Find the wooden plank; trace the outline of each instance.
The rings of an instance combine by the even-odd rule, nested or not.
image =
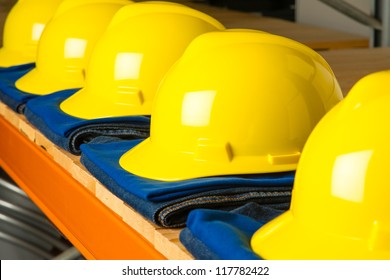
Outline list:
[[[53,144],[52,143],[53,146],[47,151],[50,151],[50,154],[55,162],[57,163],[68,172],[73,168],[74,160],[75,160],[74,156],[69,153],[68,152]]]
[[[14,141],[6,141],[5,143],[19,145],[18,152],[24,152],[23,156],[28,158],[28,163],[34,171],[25,172],[25,167],[21,166],[21,162],[26,164],[26,160],[21,159],[15,154],[6,152],[9,148],[0,146],[0,163],[25,190],[33,199],[36,203],[83,254],[88,258],[104,258],[104,251],[110,259],[116,256],[125,256],[126,252],[121,252],[116,249],[110,253],[103,245],[98,249],[91,248],[90,244],[95,244],[100,237],[93,237],[93,241],[84,239],[92,237],[85,234],[86,230],[80,230],[74,222],[79,219],[72,209],[70,216],[66,216],[70,205],[83,208],[83,197],[89,197],[83,194],[79,198],[80,191],[79,187],[83,186],[96,200],[102,202],[112,214],[104,213],[104,220],[109,222],[103,227],[110,227],[111,220],[115,225],[112,231],[118,230],[119,238],[123,238],[127,235],[131,238],[126,241],[130,244],[134,242],[139,243],[139,248],[145,248],[146,252],[136,251],[129,255],[161,258],[159,254],[168,258],[179,259],[189,259],[188,253],[180,252],[180,246],[177,238],[161,236],[165,232],[158,232],[158,227],[147,220],[120,199],[113,194],[86,170],[81,164],[78,156],[73,155],[55,145],[37,130],[21,115],[14,112],[6,106],[1,106],[0,108],[6,117],[12,120],[12,125],[19,133],[23,143],[29,142],[34,145],[36,150],[26,147]],[[104,210],[100,206],[96,216],[89,216],[93,225],[98,223]],[[112,216],[114,213],[123,223],[129,226],[129,233],[125,233],[123,226],[119,226]],[[155,250],[155,254],[137,237],[132,238],[135,233],[152,245]],[[98,204],[89,199],[93,205],[85,204],[89,212]],[[38,162],[32,156],[36,154],[44,162]],[[2,129],[5,137],[10,137],[6,129]],[[174,244],[162,246],[163,240]],[[54,169],[63,180],[58,181]],[[87,218],[80,212],[82,218],[85,224]],[[167,249],[167,252],[160,252],[158,248],[163,250]],[[50,166],[59,165],[52,170]],[[25,175],[30,179],[25,181]],[[101,230],[100,226],[94,230]],[[44,156],[39,154],[39,149]],[[72,197],[72,192],[77,196]],[[58,194],[56,189],[61,190]],[[83,232],[80,238],[80,231]],[[49,168],[44,164],[49,164]],[[51,165],[48,160],[52,161]]]
[[[326,50],[348,48],[365,48],[369,47],[369,38],[345,32],[298,23],[278,18],[266,17],[256,13],[243,12],[220,7],[212,6],[192,1],[170,1],[173,2],[178,2],[208,14],[221,22],[227,28],[245,28],[259,30],[286,37],[302,43],[316,50]]]
[[[34,202],[69,240],[74,244],[85,257],[91,259],[163,259],[163,255],[154,248],[153,244],[144,238],[136,231],[123,222],[121,218],[103,204],[90,192],[73,179],[67,171],[53,160],[47,153],[26,137],[15,127],[2,117],[0,117],[0,129],[3,138],[0,142],[0,165],[29,196]]]
[[[180,230],[176,229],[156,229],[154,244],[157,250],[164,253],[165,256],[172,260],[189,260],[193,259],[192,255],[186,250],[179,240],[179,236]]]
[[[0,116],[5,116],[7,108],[7,105],[3,104],[5,103],[0,102]]]
[[[19,128],[20,132],[24,134],[26,137],[30,139],[30,141],[35,142],[36,130],[36,129],[31,126],[23,116],[21,116],[19,120]]]
[[[153,243],[155,248],[160,252],[166,257],[171,260],[189,260],[194,259],[192,255],[186,250],[184,246],[180,243],[179,236],[181,229],[165,229],[157,227],[157,226],[139,215],[133,208],[125,204],[125,207],[123,213],[123,220],[138,232],[144,236],[145,238]]]
[[[369,47],[369,42],[368,38],[334,30],[311,26],[305,24],[295,23],[286,20],[249,14],[242,16],[227,15],[231,12],[228,12],[223,15],[217,15],[214,17],[218,19],[228,28],[246,28],[264,31],[270,33],[286,37],[302,43],[316,50],[325,50],[345,48],[365,48]]]
[[[342,50],[324,51],[320,53],[327,61],[331,67],[339,83],[344,95],[347,95],[349,91],[356,82],[363,77],[371,73],[390,69],[390,48],[369,48],[365,49],[354,49]]]
[[[218,20],[228,28],[246,28],[259,30],[287,37],[295,40],[307,45],[312,48],[318,50],[324,50],[346,48],[365,48],[369,46],[369,39],[364,37],[344,32],[297,23],[277,18],[265,17],[257,14],[238,11],[228,9],[190,1],[171,0],[171,2],[177,2],[188,6],[210,15]],[[2,38],[2,32],[5,19],[11,7],[17,1],[13,0],[1,1],[0,12],[0,45]]]
[[[122,217],[124,222],[136,230],[148,240],[152,242],[154,245],[155,232],[157,228],[157,226],[144,218],[140,215],[130,206],[126,204],[125,204]]]
[[[41,132],[37,130],[35,134],[35,143],[41,148],[45,151],[46,151],[49,156],[51,156],[53,152],[52,150],[55,148],[53,143],[44,136]]]
[[[96,192],[95,194],[98,199],[114,212],[120,216],[122,218],[124,210],[124,202],[112,193],[104,186],[100,183],[96,181]]]
[[[75,161],[70,171],[71,175],[81,184],[92,193],[96,193],[96,179],[79,161]]]
[[[5,106],[3,113],[4,118],[11,124],[16,128],[19,130],[19,117],[17,113],[12,110],[7,106]]]

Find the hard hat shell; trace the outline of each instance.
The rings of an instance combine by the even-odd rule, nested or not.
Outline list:
[[[169,71],[160,85],[152,111],[151,136],[128,152],[120,160],[120,164],[125,170],[140,176],[160,180],[171,181],[218,175],[263,173],[295,170],[303,146],[310,132],[325,113],[342,99],[341,91],[330,67],[320,55],[311,49],[297,42],[280,36],[255,31],[231,30],[230,31],[210,32],[199,36],[191,43],[183,55]]]
[[[159,84],[164,75],[174,63],[182,54],[189,43],[196,37],[206,32],[224,29],[223,25],[213,18],[203,13],[185,6],[173,3],[153,1],[128,5],[120,9],[114,17],[109,27],[94,48],[86,73],[86,86],[66,100],[60,105],[62,110],[70,115],[86,119],[131,115],[150,115],[153,100]]]
[[[85,78],[84,73],[86,65],[93,47],[98,39],[107,27],[110,21],[117,10],[132,1],[118,0],[66,0],[59,7],[56,13],[43,32],[38,48],[36,67],[18,80],[15,84],[18,89],[31,94],[44,95],[58,91],[67,89],[83,87]]]
[[[4,27],[3,38],[3,46],[0,50],[0,67],[9,67],[36,62],[36,57],[38,42],[47,23],[54,14],[57,8],[63,0],[19,0],[12,8],[7,16]]]
[[[346,98],[327,114],[319,123],[310,136],[304,148],[297,170],[292,196],[291,209],[258,230],[252,238],[251,244],[254,251],[263,258],[268,259],[390,259],[390,190],[387,184],[388,168],[390,132],[387,128],[390,121],[390,96],[388,84],[390,77],[390,70],[368,75],[355,84]]]

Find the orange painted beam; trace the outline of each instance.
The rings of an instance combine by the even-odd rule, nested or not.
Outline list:
[[[123,222],[121,218],[101,202],[87,189],[77,181],[65,170],[51,159],[45,151],[29,140],[5,119],[0,116],[0,165],[31,198],[57,227],[79,250],[87,259],[165,259],[162,255],[156,250],[150,242],[129,226]]]

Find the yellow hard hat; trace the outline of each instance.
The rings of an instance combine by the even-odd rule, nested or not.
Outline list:
[[[29,93],[39,95],[45,95],[62,90],[83,87],[85,80],[84,73],[86,65],[93,47],[98,39],[107,27],[113,16],[119,8],[131,2],[123,0],[65,0],[60,6],[56,13],[46,27],[39,42],[37,56],[36,67],[18,80],[15,84],[17,89]]]
[[[183,55],[169,71],[160,85],[153,107],[151,125],[151,136],[128,152],[120,160],[120,165],[128,171],[136,175],[153,179],[170,181],[217,175],[265,173],[295,170],[304,143],[316,124],[326,112],[342,99],[342,94],[331,68],[321,56],[311,49],[295,41],[279,36],[260,32],[240,30],[210,32],[199,36],[190,44]]]
[[[0,50],[0,67],[10,67],[35,62],[38,42],[45,26],[51,18],[62,1],[63,0],[19,0],[12,8],[6,19],[3,32],[3,46]]]
[[[86,119],[131,115],[150,115],[153,99],[160,81],[171,66],[182,54],[189,43],[196,37],[206,32],[224,29],[223,25],[213,18],[201,12],[182,5],[165,2],[152,1],[152,2],[137,3],[121,8],[113,19],[107,30],[97,43],[91,57],[86,73],[86,86],[59,105],[63,111],[70,115]]]
[[[304,148],[297,170],[292,196],[292,202],[290,210],[270,222],[258,230],[252,238],[251,244],[254,251],[264,259],[390,259],[390,190],[387,184],[388,178],[388,168],[390,132],[387,128],[390,121],[390,95],[389,90],[390,70],[368,75],[355,84],[346,98],[325,116],[313,131]]]

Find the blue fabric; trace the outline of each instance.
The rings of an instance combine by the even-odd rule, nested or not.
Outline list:
[[[60,108],[61,102],[69,97],[78,90],[73,89],[58,92],[31,100],[27,102],[24,114],[29,122],[35,126],[39,130],[52,142],[73,154],[80,155],[80,145],[86,143],[99,136],[113,136],[124,139],[131,139],[146,138],[149,136],[150,122],[150,118],[145,116],[132,116],[126,117],[104,118],[88,120],[71,116],[63,112]]]
[[[187,250],[187,251],[191,253],[194,258],[198,260],[220,260],[221,258],[207,247],[203,242],[195,237],[190,230],[186,227],[180,233],[180,240],[181,242]]]
[[[19,90],[15,87],[15,82],[35,67],[35,63],[29,63],[31,64],[26,64],[4,68],[0,68],[0,100],[7,105],[14,111],[19,113],[23,113],[24,105],[29,99],[37,97],[37,95],[30,94]]]
[[[288,172],[268,174],[235,176],[224,176],[201,178],[171,182],[162,181],[143,178],[130,173],[120,167],[119,162],[120,157],[143,140],[133,140],[99,144],[84,145],[81,147],[82,157],[88,157],[103,172],[109,174],[121,187],[143,199],[153,201],[164,201],[190,195],[202,191],[208,191],[222,188],[236,188],[245,186],[256,187],[269,189],[271,187],[279,187],[283,186],[284,190],[291,189],[294,179],[294,172]]]
[[[266,223],[284,212],[283,210],[279,210],[255,203],[248,203],[229,212],[216,210],[209,210],[201,209],[190,212],[187,222],[187,227],[180,232],[180,241],[193,256],[197,259],[209,259],[214,260],[218,259],[225,260],[257,260],[262,259],[252,251],[250,244],[251,237],[258,229]]]
[[[98,143],[99,137],[89,143],[81,145],[81,163],[104,185],[114,194],[146,218],[158,225],[164,227],[180,227],[184,226],[189,212],[194,209],[203,208],[210,209],[231,210],[240,205],[253,201],[280,209],[288,209],[291,197],[291,192],[294,173],[290,172],[271,175],[231,176],[210,177],[174,182],[165,182],[143,178],[130,173],[120,167],[119,160],[122,155],[140,142],[141,140],[116,141],[105,143]]]

